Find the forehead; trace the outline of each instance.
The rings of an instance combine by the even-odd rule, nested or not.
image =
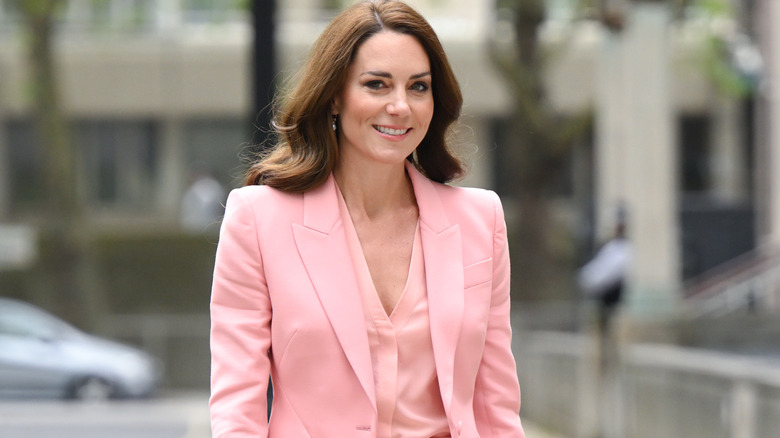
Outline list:
[[[422,45],[414,36],[392,31],[383,31],[371,36],[362,43],[357,51],[351,67],[361,71],[380,70],[384,71],[389,69],[408,71],[413,71],[413,74],[428,71],[430,67],[429,58]]]

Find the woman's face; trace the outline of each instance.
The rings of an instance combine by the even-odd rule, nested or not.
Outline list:
[[[412,36],[391,31],[383,31],[368,38],[359,48],[349,69],[344,87],[334,101],[333,112],[339,115],[339,147],[342,160],[370,161],[391,164],[403,163],[404,159],[413,152],[425,136],[432,118],[434,106],[431,84],[432,80],[428,56],[420,43]]]

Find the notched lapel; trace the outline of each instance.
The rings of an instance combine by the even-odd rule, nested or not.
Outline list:
[[[464,309],[464,288],[461,235],[459,226],[455,225],[440,233],[434,233],[430,228],[423,228],[422,241],[425,262],[427,290],[429,303],[429,314],[435,362],[445,408],[449,409],[452,393],[455,353],[460,335]]]
[[[293,224],[293,234],[300,255],[310,279],[345,354],[375,409],[376,405],[372,366],[361,296],[360,294],[338,209],[337,193],[335,189],[335,181],[331,178],[319,188],[304,194],[304,224]]]
[[[448,413],[452,395],[455,353],[459,341],[464,311],[464,281],[461,231],[459,225],[450,223],[435,184],[421,174],[408,162],[407,171],[413,184],[420,214],[423,251],[425,259],[426,281],[429,304],[429,314],[435,363],[445,408]]]

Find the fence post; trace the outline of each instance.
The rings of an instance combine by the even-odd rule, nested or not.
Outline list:
[[[728,417],[730,424],[730,436],[733,438],[755,438],[756,416],[757,397],[755,384],[744,380],[738,380],[733,385],[728,405]]]

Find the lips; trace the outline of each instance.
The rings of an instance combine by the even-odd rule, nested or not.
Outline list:
[[[408,129],[397,129],[376,125],[372,126],[379,132],[383,134],[395,136],[400,136],[405,134],[410,130]]]

